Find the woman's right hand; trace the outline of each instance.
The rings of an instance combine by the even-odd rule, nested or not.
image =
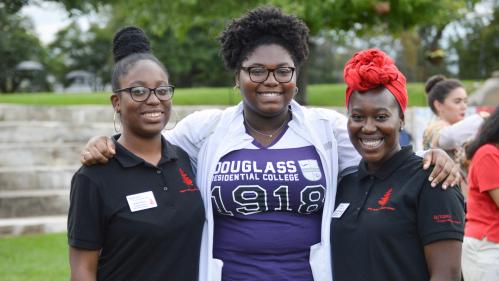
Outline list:
[[[115,146],[113,141],[109,138],[105,136],[97,136],[91,138],[86,144],[84,149],[81,153],[80,158],[80,162],[85,165],[89,166],[97,164],[102,164],[107,163],[109,158],[113,157],[115,154]]]

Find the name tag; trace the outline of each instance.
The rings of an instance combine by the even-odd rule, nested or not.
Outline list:
[[[154,208],[157,207],[157,203],[155,199],[154,195],[152,191],[149,191],[141,193],[126,196],[131,212],[134,212],[146,209]]]
[[[340,218],[344,213],[348,207],[349,207],[350,203],[340,203],[334,212],[333,211],[332,218]]]

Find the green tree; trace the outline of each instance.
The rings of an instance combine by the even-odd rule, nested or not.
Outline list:
[[[485,21],[481,18],[465,24],[466,32],[462,35],[452,40],[452,45],[458,56],[459,77],[462,79],[483,79],[490,76],[492,72],[499,69],[499,5],[496,4],[491,21]]]
[[[94,74],[96,78],[99,78],[103,84],[109,83],[110,79],[110,67],[111,63],[110,58],[112,32],[107,28],[101,28],[96,24],[92,24],[88,31],[84,32],[76,22],[72,22],[68,26],[57,32],[54,41],[48,46],[51,51],[52,66],[51,71],[56,74],[59,81],[65,86],[70,82],[65,79],[65,75],[72,70],[84,70]]]
[[[231,81],[232,76],[225,71],[224,66],[218,55],[218,45],[215,39],[207,33],[206,28],[202,27],[191,27],[187,32],[186,37],[179,41],[170,30],[160,35],[154,34],[150,37],[153,50],[155,54],[165,65],[168,69],[172,80],[175,85],[184,87],[203,86],[219,86],[226,85],[227,81]]]
[[[16,70],[16,66],[23,61],[30,60],[41,62],[43,64],[47,53],[34,33],[32,23],[26,18],[14,13],[20,9],[22,3],[18,3],[14,0],[12,3],[0,5],[0,32],[1,36],[0,43],[0,92],[14,92],[18,90],[24,77],[22,73]],[[47,87],[46,82],[43,87]]]
[[[185,37],[191,28],[201,26],[207,28],[209,34],[214,35],[218,34],[227,20],[239,16],[245,11],[258,5],[271,4],[281,7],[284,11],[295,14],[304,20],[310,28],[312,37],[320,35],[320,31],[333,30],[350,30],[360,34],[368,32],[374,28],[397,36],[404,32],[414,32],[414,27],[421,25],[432,26],[443,26],[450,21],[461,16],[464,10],[473,6],[479,0],[413,0],[409,1],[391,0],[259,0],[238,1],[226,0],[141,0],[131,1],[123,0],[111,1],[107,0],[99,1],[93,0],[93,7],[108,4],[113,6],[113,11],[126,11],[127,21],[136,23],[159,35],[171,30],[179,38]],[[302,95],[298,97],[300,102],[306,103],[307,67],[306,64],[299,78],[300,91]],[[86,1],[68,0],[61,0],[68,8],[77,9]],[[311,51],[316,51],[312,39],[311,44]],[[407,66],[412,62],[408,61]]]

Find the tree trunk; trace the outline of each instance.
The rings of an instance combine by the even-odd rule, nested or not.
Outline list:
[[[11,79],[11,87],[9,91],[13,93],[18,91],[20,85],[22,80],[22,77],[18,76],[20,75],[18,74]]]
[[[422,73],[418,73],[418,50],[420,46],[420,42],[418,37],[414,33],[412,30],[405,30],[400,35],[400,40],[403,47],[402,57],[406,71],[404,73],[408,81],[423,81],[420,79],[424,79],[421,74]]]
[[[0,78],[0,93],[6,93],[7,91],[6,81],[3,77],[1,80]]]
[[[301,66],[299,74],[297,78],[297,85],[299,90],[296,96],[295,95],[295,99],[299,104],[304,105],[308,105],[307,91],[308,79],[308,74],[309,60],[305,60],[302,66]],[[309,48],[310,54],[315,51],[315,46],[313,42],[309,41],[308,44],[309,44]]]
[[[307,78],[308,73],[307,68],[308,70],[308,61],[306,61],[302,66],[299,73],[297,81],[298,92],[296,96],[295,95],[295,99],[299,104],[303,105],[307,105],[308,103],[307,96],[307,92],[308,76]]]

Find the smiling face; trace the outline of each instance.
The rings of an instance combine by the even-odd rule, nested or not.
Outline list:
[[[354,92],[350,98],[348,109],[348,129],[350,140],[356,149],[367,163],[369,172],[374,172],[387,160],[400,150],[399,137],[399,132],[404,122],[399,111],[399,107],[393,95],[386,88],[378,88],[362,93]]]
[[[464,88],[459,87],[452,90],[446,97],[442,104],[437,100],[434,101],[434,105],[437,111],[439,117],[450,124],[453,124],[457,122],[462,120],[465,116],[468,101],[467,98],[467,94]]]
[[[251,115],[255,114],[264,117],[277,117],[287,113],[288,106],[295,94],[296,82],[296,71],[293,75],[292,79],[286,83],[279,83],[271,72],[267,79],[260,83],[252,82],[247,71],[241,70],[237,73],[236,82],[240,87],[242,95],[246,114]],[[295,67],[294,63],[290,54],[286,49],[276,44],[260,45],[248,55],[247,59],[242,62],[242,67],[263,67],[269,69],[275,69],[279,67]]]
[[[169,120],[172,103],[171,99],[167,101],[160,101],[152,91],[148,99],[142,102],[133,101],[128,91],[123,91],[111,96],[111,100],[115,109],[120,112],[124,135],[131,134],[136,136],[148,138],[159,136]],[[168,78],[166,74],[158,64],[150,60],[139,60],[120,80],[120,87],[125,88],[139,86],[150,88],[155,88],[168,85]]]

